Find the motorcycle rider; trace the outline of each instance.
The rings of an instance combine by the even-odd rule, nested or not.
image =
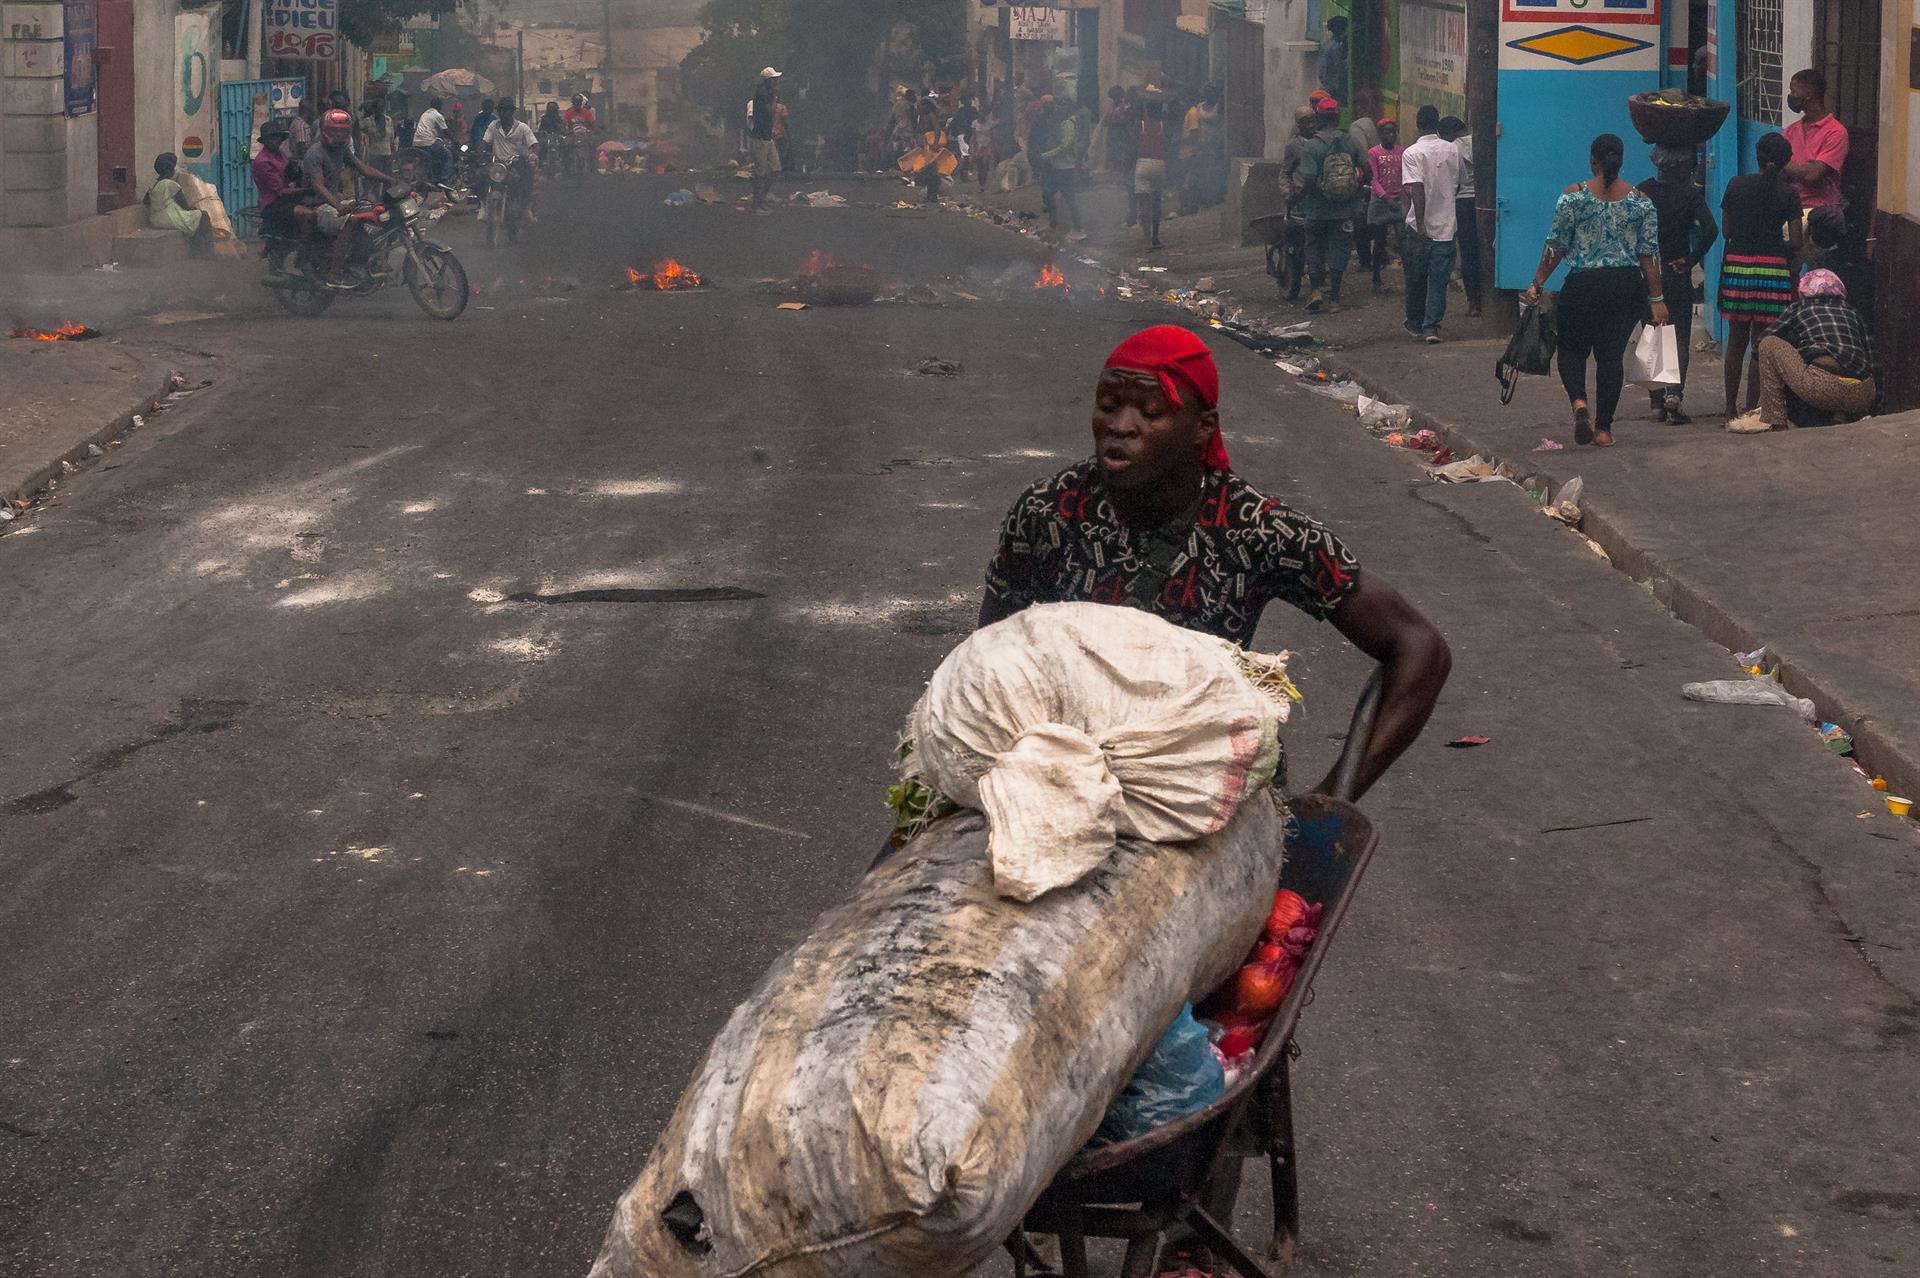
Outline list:
[[[577,92],[573,97],[571,106],[561,114],[561,119],[576,161],[580,162],[583,170],[586,166],[586,152],[591,146],[592,135],[597,128],[597,116],[586,94]]]
[[[501,99],[497,104],[497,118],[489,124],[482,141],[491,159],[508,166],[507,197],[510,204],[517,198],[526,205],[529,221],[533,220],[533,166],[537,158],[540,142],[533,130],[524,120],[516,119],[516,105],[511,99]]]
[[[413,146],[427,153],[430,163],[430,171],[434,181],[444,183],[452,171],[454,156],[449,140],[449,125],[443,110],[443,103],[441,97],[433,96],[429,101],[428,107],[415,121],[413,133]]]
[[[358,222],[348,216],[350,208],[345,192],[345,176],[350,172],[378,183],[380,189],[395,183],[396,179],[367,165],[354,150],[351,136],[353,124],[349,111],[333,107],[320,118],[320,137],[309,147],[303,161],[308,188],[321,203],[293,210],[296,218],[308,236],[333,240],[326,267],[326,280],[332,287],[346,287],[341,278],[360,227]]]

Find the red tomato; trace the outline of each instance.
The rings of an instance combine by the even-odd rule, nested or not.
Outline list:
[[[1237,975],[1233,1005],[1236,1013],[1252,1016],[1268,1016],[1277,1011],[1284,1000],[1290,977],[1283,977],[1280,965],[1249,964],[1241,969]]]

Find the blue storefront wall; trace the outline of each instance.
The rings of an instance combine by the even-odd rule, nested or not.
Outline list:
[[[1635,183],[1653,174],[1646,147],[1632,128],[1626,102],[1630,95],[1662,87],[1667,45],[1662,0],[1500,0],[1502,12],[1499,54],[1495,280],[1498,287],[1522,290],[1531,283],[1561,190],[1589,176],[1588,149],[1593,137],[1614,132],[1627,143],[1624,177]]]

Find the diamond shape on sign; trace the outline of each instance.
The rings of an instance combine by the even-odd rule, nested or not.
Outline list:
[[[1507,43],[1510,47],[1580,66],[1649,48],[1649,42],[1590,27],[1568,26]]]

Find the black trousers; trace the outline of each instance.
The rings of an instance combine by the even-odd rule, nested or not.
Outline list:
[[[1559,329],[1558,359],[1561,378],[1570,400],[1587,400],[1586,372],[1589,355],[1595,363],[1595,394],[1592,401],[1594,430],[1610,430],[1624,382],[1624,357],[1634,326],[1647,316],[1648,304],[1643,273],[1636,267],[1607,267],[1571,272],[1558,298]]]
[[[1483,289],[1481,248],[1474,196],[1456,198],[1456,242],[1458,254],[1458,264],[1465,293],[1472,304],[1479,304]]]
[[[1678,274],[1663,272],[1662,290],[1676,334],[1681,375],[1681,381],[1678,385],[1649,388],[1650,404],[1657,409],[1663,407],[1665,399],[1670,396],[1677,400],[1683,397],[1686,375],[1690,360],[1691,332],[1693,320],[1693,285],[1691,273]]]

